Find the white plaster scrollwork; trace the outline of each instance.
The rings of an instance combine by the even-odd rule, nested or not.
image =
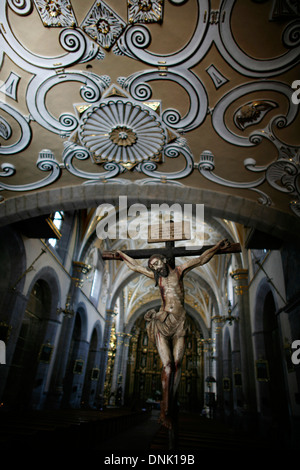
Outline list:
[[[119,174],[125,170],[120,165],[114,162],[108,162],[104,164],[103,169],[104,171],[98,173],[88,172],[74,168],[73,159],[83,160],[91,158],[90,152],[86,148],[79,145],[75,143],[69,142],[64,142],[64,148],[63,155],[62,155],[64,166],[69,172],[78,177],[83,178],[86,180],[95,182],[108,179],[115,177]]]
[[[46,104],[46,96],[50,89],[64,82],[77,82],[83,84],[80,91],[81,96],[86,102],[91,103],[98,101],[101,97],[103,91],[107,86],[107,77],[101,77],[91,73],[78,71],[66,72],[59,74],[56,73],[48,76],[48,78],[37,76],[31,81],[27,88],[28,102],[28,107],[32,118],[45,128],[64,137],[68,137],[78,126],[78,121],[77,117],[71,114],[63,113],[57,120],[48,110]]]
[[[300,61],[299,50],[298,48],[300,39],[299,34],[299,29],[300,25],[299,20],[290,22],[286,27],[282,37],[283,41],[283,45],[289,49],[287,52],[280,56],[270,59],[263,60],[255,59],[246,54],[239,46],[233,36],[230,22],[236,0],[223,0],[220,7],[220,16],[223,20],[218,23],[219,34],[215,41],[220,52],[230,65],[238,71],[250,77],[271,77],[284,72]]]
[[[265,81],[260,81],[247,83],[235,88],[223,96],[214,107],[212,114],[212,124],[217,133],[226,141],[236,145],[250,147],[258,144],[262,139],[264,135],[257,131],[248,137],[248,136],[239,135],[230,130],[226,123],[226,112],[231,105],[237,100],[246,95],[254,92],[269,91],[274,91],[286,97],[290,104],[293,91],[289,85],[274,81]],[[298,112],[297,106],[289,106],[286,116],[278,116],[274,122],[277,127],[284,127],[289,125],[295,118]],[[273,103],[274,108],[277,103]]]
[[[270,185],[276,189],[282,192],[293,193],[294,195],[297,191],[297,179],[299,179],[299,175],[300,167],[290,160],[280,159],[270,164],[266,171],[266,178]]]
[[[14,175],[16,171],[14,165],[13,165],[9,163],[5,163],[1,165],[2,173],[1,171],[0,176],[5,177]]]
[[[123,88],[127,90],[134,99],[143,101],[150,99],[152,95],[152,91],[148,82],[156,80],[168,80],[179,85],[186,93],[190,101],[189,109],[186,115],[182,117],[176,109],[168,109],[163,111],[162,118],[166,125],[174,129],[183,129],[187,131],[194,129],[201,125],[207,116],[208,100],[207,93],[200,79],[190,71],[184,72],[174,69],[171,71],[167,71],[165,75],[160,77],[160,71],[145,71],[141,73],[134,74],[127,78],[119,78],[118,82],[122,84]]]
[[[247,170],[258,173],[262,173],[262,176],[256,180],[249,182],[237,182],[224,179],[213,173],[215,168],[214,165],[214,155],[209,151],[202,152],[198,166],[200,173],[207,179],[221,185],[234,188],[248,189],[256,192],[260,195],[259,202],[265,205],[270,205],[272,201],[269,196],[258,188],[261,185],[266,182],[271,186],[281,192],[285,193],[289,193],[296,198],[290,202],[291,209],[299,216],[300,192],[300,187],[299,180],[300,176],[299,149],[296,149],[295,157],[285,158],[281,157],[267,165],[263,166],[257,166],[256,161],[252,158],[248,158],[244,160],[244,165]]]
[[[36,164],[39,170],[44,171],[51,172],[48,176],[37,182],[19,185],[10,185],[0,182],[0,190],[7,190],[20,192],[27,191],[35,190],[53,183],[60,177],[61,171],[59,164],[56,160],[53,154],[50,150],[42,150],[39,154]],[[5,162],[1,167],[3,171],[0,176],[12,176],[16,171],[14,166]]]
[[[245,189],[258,192],[261,204],[271,204],[270,198],[259,188],[266,183],[280,192],[292,195],[291,208],[299,217],[299,149],[290,149],[284,154],[284,145],[276,136],[276,130],[290,125],[297,115],[298,107],[290,105],[293,91],[289,85],[269,78],[286,72],[299,63],[299,19],[294,19],[287,24],[282,36],[282,43],[286,50],[280,57],[259,60],[249,56],[236,42],[231,26],[236,0],[221,0],[219,10],[211,10],[212,2],[208,0],[195,0],[195,27],[186,43],[180,49],[164,55],[151,52],[151,34],[145,23],[162,22],[164,0],[143,1],[131,0],[128,4],[128,19],[127,23],[104,1],[94,1],[80,26],[76,22],[76,3],[69,0],[1,0],[0,5],[0,26],[1,38],[0,65],[5,54],[19,67],[31,75],[25,94],[28,118],[6,103],[0,103],[0,136],[5,142],[0,147],[0,154],[9,156],[21,152],[29,145],[32,136],[30,122],[34,121],[45,129],[66,139],[62,156],[62,164],[58,163],[50,151],[41,151],[37,163],[39,170],[50,172],[47,177],[39,181],[18,186],[0,183],[0,190],[27,191],[51,184],[60,177],[62,169],[82,179],[84,184],[109,181],[116,177],[125,184],[120,175],[129,170],[145,174],[148,178],[139,181],[148,185],[152,181],[167,181],[175,184],[198,168],[202,176],[222,186]],[[215,132],[225,141],[236,146],[252,148],[267,139],[277,149],[278,159],[264,166],[258,166],[253,158],[245,160],[244,169],[260,175],[251,181],[241,182],[227,180],[215,174],[214,159],[210,152],[203,152],[199,164],[195,165],[193,155],[181,134],[199,128],[210,114]],[[23,46],[12,30],[7,14],[28,15],[32,12],[34,4],[46,26],[64,27],[58,32],[57,40],[64,53],[54,57],[43,57],[32,52]],[[213,109],[209,108],[209,100],[204,78],[197,75],[197,68],[212,46],[218,50],[224,61],[237,72],[254,80],[235,88],[221,97]],[[105,58],[102,49],[110,53],[121,54],[147,66],[127,77],[119,77],[118,82],[123,91],[118,98],[107,97],[107,90],[110,85],[110,77],[75,69],[75,65]],[[175,107],[154,113],[145,104],[153,98],[151,84],[159,81],[170,82],[188,97],[189,105],[184,116]],[[61,83],[78,83],[83,104],[72,103],[76,113],[65,112],[62,108],[60,116],[53,116],[48,108],[47,95]],[[217,89],[228,82],[219,65],[211,64],[206,70]],[[274,117],[274,108],[282,109],[277,102],[261,96],[270,91],[285,97],[288,104],[283,114]],[[76,168],[76,161],[92,160],[95,156],[99,159],[96,173]],[[16,100],[19,76],[15,74],[7,78],[6,85],[11,87],[9,98]],[[183,161],[183,168],[174,172],[165,170],[164,161],[173,158]],[[1,165],[0,176],[6,179],[16,173],[15,167],[8,162]],[[268,112],[272,116],[264,129],[257,128]],[[187,0],[167,0],[180,11],[180,7]],[[20,131],[15,142],[12,122],[17,121]],[[227,120],[228,111],[233,109],[236,102],[236,107]],[[254,102],[253,96],[256,92],[260,94]]]
[[[175,142],[171,143],[164,148],[164,154],[166,157],[173,158],[183,157],[185,162],[185,167],[181,170],[174,172],[165,172],[157,170],[158,166],[157,163],[149,161],[150,162],[142,162],[136,167],[137,171],[142,172],[148,176],[158,178],[163,181],[166,180],[171,181],[176,179],[180,179],[186,177],[192,173],[194,169],[194,160],[192,155],[186,143],[185,139],[179,137]]]
[[[31,0],[8,0],[8,4],[11,9],[16,13],[17,13],[20,15],[26,15],[32,12],[32,4]]]
[[[0,138],[1,136],[4,140],[8,140],[10,137],[12,132],[11,127],[7,121],[4,118],[0,117]]]
[[[17,122],[20,128],[20,136],[18,141],[11,145],[3,146],[2,144],[0,147],[0,155],[8,155],[15,154],[25,149],[29,143],[31,139],[31,130],[27,119],[23,116],[19,112],[9,105],[0,101],[0,110],[3,110]],[[8,121],[1,115],[1,136],[6,140],[12,135],[11,127]]]
[[[200,161],[198,165],[198,168],[201,174],[207,179],[215,183],[225,186],[236,188],[250,189],[251,190],[256,187],[261,185],[265,180],[265,176],[253,181],[249,182],[236,182],[227,180],[214,174],[213,172],[215,168],[214,161],[214,156],[210,151],[206,150],[201,153],[200,157]]]
[[[152,66],[158,66],[163,60],[166,67],[178,66],[181,64],[185,64],[185,69],[187,69],[198,62],[198,50],[205,36],[208,26],[207,22],[204,21],[205,16],[210,9],[209,0],[197,0],[198,10],[198,20],[195,29],[189,42],[182,49],[171,54],[163,55],[155,54],[145,49],[151,44],[151,36],[147,27],[143,25],[133,25],[127,28],[119,40],[117,44],[119,48],[119,53],[122,53]],[[204,56],[211,44],[212,39],[210,37],[209,40],[204,43],[205,54],[201,49],[201,53]],[[197,59],[193,60],[196,54]]]

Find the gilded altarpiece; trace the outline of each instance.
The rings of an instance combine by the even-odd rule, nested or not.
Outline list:
[[[107,363],[105,380],[104,387],[103,397],[104,401],[104,405],[115,405],[115,398],[111,391],[112,383],[113,372],[115,360],[116,352],[116,343],[117,341],[115,323],[113,323],[111,330],[110,340],[108,354],[108,359]]]
[[[159,407],[161,396],[161,374],[162,364],[155,345],[148,340],[146,329],[146,323],[143,316],[138,318],[133,328],[129,349],[127,368],[125,396],[125,401],[127,405],[135,407],[145,406]],[[188,320],[190,328],[190,332],[186,340],[186,349],[183,360],[182,367],[182,374],[178,392],[178,399],[181,410],[191,411],[192,410],[200,410],[203,404],[203,354],[201,338],[202,334],[196,326],[193,320],[188,315]]]

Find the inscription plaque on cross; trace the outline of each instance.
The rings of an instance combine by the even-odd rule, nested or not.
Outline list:
[[[148,259],[154,254],[159,254],[165,257],[172,268],[175,268],[175,259],[178,257],[194,257],[199,256],[215,245],[206,245],[199,248],[192,246],[186,246],[176,247],[175,244],[176,241],[190,240],[191,234],[190,224],[185,221],[183,222],[175,222],[171,221],[168,223],[159,223],[148,227],[148,244],[165,242],[165,247],[148,248],[133,250],[125,250],[122,252],[134,259]],[[232,243],[222,250],[218,250],[215,254],[224,254],[237,253],[241,252],[241,247],[239,243]],[[102,260],[122,260],[117,251],[102,251]]]

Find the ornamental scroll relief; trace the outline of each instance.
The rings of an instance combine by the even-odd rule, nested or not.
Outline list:
[[[82,22],[78,23],[75,6],[71,0],[8,0],[0,2],[0,24],[1,38],[0,65],[6,55],[31,76],[25,95],[28,114],[24,115],[10,102],[17,99],[17,91],[22,79],[14,72],[0,85],[0,156],[7,158],[23,151],[31,144],[33,122],[64,139],[62,155],[54,156],[51,149],[41,149],[36,164],[38,169],[47,172],[47,176],[33,183],[15,185],[6,183],[18,170],[8,160],[2,163],[0,190],[27,191],[47,186],[60,178],[64,169],[82,179],[84,184],[111,180],[128,171],[143,173],[146,177],[140,184],[147,184],[152,181],[177,182],[194,172],[215,183],[233,188],[244,188],[258,193],[261,204],[272,204],[271,198],[259,188],[265,182],[280,192],[291,194],[290,205],[294,213],[300,217],[299,165],[299,147],[287,145],[279,140],[275,130],[289,126],[297,116],[298,107],[291,104],[292,87],[274,78],[290,70],[300,62],[299,45],[299,14],[291,11],[282,36],[282,42],[286,52],[279,56],[263,60],[251,57],[238,46],[233,35],[230,21],[236,0],[222,0],[218,10],[212,10],[210,0],[197,0],[198,18],[190,39],[181,49],[163,56],[150,51],[151,37],[149,25],[156,22],[163,28],[167,1],[179,9],[186,0],[127,0],[127,18],[122,18],[106,1],[96,0],[87,11]],[[188,146],[188,132],[197,129],[210,117],[214,132],[224,141],[242,148],[256,147],[266,140],[274,146],[278,159],[263,166],[257,166],[253,158],[244,162],[245,170],[259,173],[259,177],[247,183],[225,180],[215,174],[214,156],[203,148],[199,163]],[[38,12],[42,27],[57,29],[57,42],[65,52],[57,57],[45,57],[35,54],[21,44],[15,35],[9,20],[10,15],[30,15]],[[207,54],[213,44],[225,62],[236,72],[248,77],[248,82],[236,86],[222,96],[212,109],[204,79],[195,73],[195,68]],[[127,57],[142,65],[140,70],[127,77],[120,76],[113,85],[109,76],[96,74],[83,67],[95,60],[102,61],[108,53]],[[48,108],[46,97],[49,91],[70,82],[79,84],[82,103],[73,103],[75,113],[66,112],[62,109],[59,118],[54,117]],[[176,108],[164,109],[164,103],[154,98],[151,83],[165,81],[177,84],[188,99],[189,105],[184,116]],[[213,63],[205,70],[217,91],[230,81],[224,72]],[[253,94],[264,91],[273,91],[289,103],[284,114],[278,102],[267,98],[249,99]],[[174,172],[163,170],[166,159],[179,158],[184,162],[182,169]],[[96,162],[99,173],[76,168],[75,161],[87,159]],[[277,3],[273,5],[272,21],[276,21],[280,12]],[[226,116],[232,107],[231,126],[226,126]],[[261,121],[271,115],[267,126],[260,128]],[[254,131],[246,136],[245,129]],[[126,185],[126,179],[117,179]]]

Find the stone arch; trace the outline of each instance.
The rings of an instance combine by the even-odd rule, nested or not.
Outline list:
[[[255,311],[254,320],[254,332],[258,332],[263,330],[263,313],[264,301],[266,297],[271,292],[274,300],[275,308],[277,311],[278,306],[275,293],[272,288],[272,287],[265,277],[260,282],[257,288],[256,295],[254,311]]]
[[[88,409],[92,409],[98,406],[98,390],[100,374],[100,355],[101,333],[101,327],[99,322],[96,322],[92,329],[89,341],[88,351],[86,360],[86,364],[85,375],[82,394],[81,407]]]
[[[87,340],[88,332],[88,321],[87,308],[85,304],[85,303],[80,301],[77,305],[75,309],[75,310],[78,316],[79,315],[81,322],[81,339],[83,340]]]
[[[2,203],[0,207],[0,225],[4,225],[28,218],[59,210],[67,211],[73,210],[75,205],[76,210],[99,205],[105,201],[118,207],[118,195],[127,195],[129,204],[133,202],[139,202],[148,205],[152,202],[159,203],[177,201],[184,203],[200,203],[205,205],[205,214],[223,218],[249,226],[253,227],[275,236],[289,240],[296,240],[300,231],[300,222],[292,214],[284,213],[268,206],[258,205],[256,201],[209,190],[182,186],[169,183],[163,184],[153,181],[149,184],[132,183],[128,184],[121,184],[116,181],[103,184],[93,184],[50,189],[46,189],[39,192],[22,195],[22,204],[18,204],[19,197],[12,198]]]
[[[261,425],[263,433],[268,432],[272,429],[285,429],[289,429],[289,417],[287,391],[285,387],[285,366],[281,352],[281,347],[282,341],[278,315],[276,315],[278,307],[276,300],[276,294],[265,278],[259,284],[256,295],[255,312],[254,348],[256,363],[256,371],[258,402]],[[258,372],[258,367],[261,363],[265,368],[265,372],[263,378]]]
[[[59,277],[54,269],[48,266],[47,266],[40,269],[35,275],[31,281],[29,286],[27,290],[26,297],[28,298],[33,288],[37,281],[41,281],[45,282],[48,286],[51,294],[51,302],[49,310],[49,319],[57,321],[57,306],[59,305],[61,297],[61,289]]]
[[[45,268],[39,271],[34,278],[29,286],[26,306],[23,312],[19,314],[19,328],[6,385],[5,395],[8,402],[12,408],[17,404],[23,408],[33,408],[38,409],[42,406],[44,398],[44,391],[50,364],[58,325],[58,321],[54,316],[56,312],[57,300],[59,296],[59,292],[58,285],[52,280],[56,277]],[[49,350],[49,355],[45,352]]]
[[[102,341],[102,334],[103,336],[102,328],[101,324],[99,320],[97,320],[94,324],[90,335],[89,342],[91,342],[92,334],[93,336],[94,331],[96,332],[98,340],[97,343],[99,346],[99,348]]]

